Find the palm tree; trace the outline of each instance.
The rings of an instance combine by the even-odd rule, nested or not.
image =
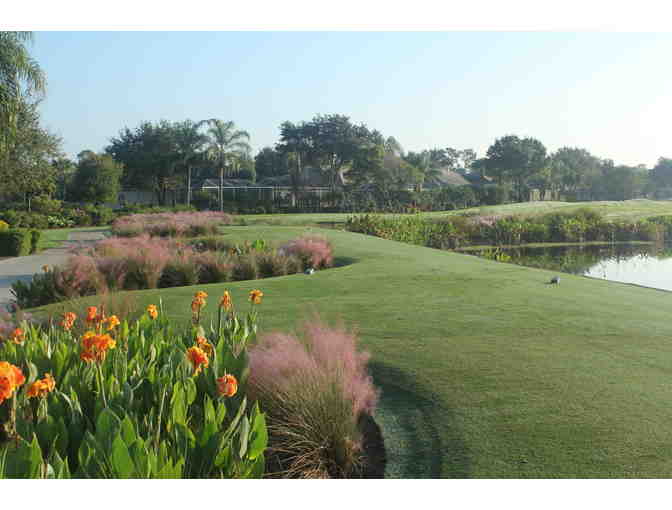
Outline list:
[[[194,122],[189,120],[175,124],[175,130],[177,151],[181,163],[187,170],[187,205],[190,205],[191,199],[191,181],[192,167],[202,155],[201,150],[208,140],[207,136],[199,131],[207,121]]]
[[[26,42],[32,42],[32,32],[0,32],[0,155],[7,150],[12,137],[16,133],[18,112],[26,93],[31,94],[44,94],[46,87],[46,78],[44,73],[37,63],[29,54],[25,46]]]
[[[228,164],[233,162],[235,157],[251,151],[251,146],[245,141],[250,139],[250,135],[247,131],[239,130],[235,130],[235,125],[233,121],[224,121],[217,119],[211,119],[206,122],[209,124],[208,134],[209,144],[207,150],[208,157],[215,162],[219,170],[219,201],[220,211],[223,211],[223,182],[225,170],[230,174],[233,168]]]

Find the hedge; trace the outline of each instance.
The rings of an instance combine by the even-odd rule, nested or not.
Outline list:
[[[36,251],[41,233],[39,231],[23,229],[9,229],[0,232],[0,256],[21,256],[28,255]]]

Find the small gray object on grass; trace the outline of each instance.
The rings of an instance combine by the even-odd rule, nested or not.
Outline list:
[[[307,270],[306,268],[305,274],[312,275],[314,272],[315,271],[314,268],[308,268]]]
[[[551,278],[550,283],[551,284],[559,284],[560,280],[560,278],[559,276],[555,276]]]

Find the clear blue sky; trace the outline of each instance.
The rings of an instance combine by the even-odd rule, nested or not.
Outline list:
[[[64,149],[72,156],[84,149],[100,150],[125,126],[133,128],[143,121],[219,118],[232,121],[250,133],[253,150],[277,143],[281,122],[308,120],[318,113],[340,113],[398,139],[407,151],[436,147],[474,148],[481,157],[495,138],[508,134],[538,137],[550,151],[565,145],[585,147],[597,156],[614,159],[616,163],[654,165],[659,156],[672,157],[672,140],[669,119],[672,112],[672,34],[497,32],[36,32],[32,52],[48,75],[48,95],[42,106],[43,123],[64,138]]]

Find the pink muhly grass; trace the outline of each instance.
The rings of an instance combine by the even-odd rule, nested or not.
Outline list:
[[[343,397],[351,402],[353,416],[357,418],[363,413],[373,414],[379,396],[366,369],[369,358],[369,353],[357,351],[357,338],[354,332],[346,330],[344,326],[331,327],[316,317],[304,323],[300,337],[279,332],[262,335],[257,344],[250,349],[250,388],[272,387],[280,388],[297,380],[324,375],[340,384],[343,391]]]
[[[306,267],[321,268],[330,267],[333,263],[333,252],[331,244],[326,238],[315,235],[309,235],[296,239],[292,240],[281,246],[278,251],[282,254],[298,256],[302,261]]]
[[[362,438],[359,422],[364,414],[374,412],[378,394],[366,369],[368,354],[356,351],[356,336],[341,326],[332,329],[317,317],[303,325],[301,337],[277,332],[262,336],[257,344],[250,349],[250,376],[248,380],[248,394],[250,398],[259,400],[266,414],[269,437],[268,458],[271,466],[269,475],[293,478],[336,478],[349,477],[359,472],[363,461]]]
[[[116,236],[129,237],[135,236],[145,233],[152,236],[169,237],[177,237],[194,236],[210,234],[216,234],[220,224],[232,224],[232,219],[230,215],[224,213],[207,211],[208,212],[191,212],[144,214],[135,214],[118,218],[112,225],[112,231]]]

